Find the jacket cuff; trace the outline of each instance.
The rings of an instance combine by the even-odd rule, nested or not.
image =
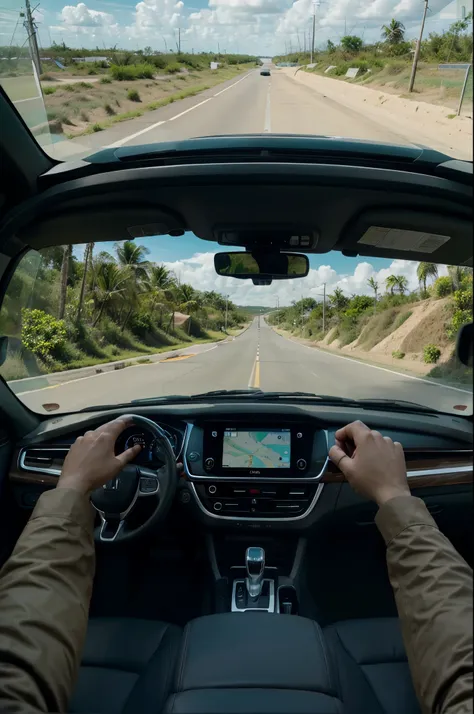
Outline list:
[[[403,531],[414,526],[429,526],[437,528],[437,525],[429,513],[423,500],[412,496],[398,496],[389,500],[381,506],[375,518],[376,525],[381,533],[387,546],[395,538]]]
[[[54,517],[75,523],[82,527],[87,531],[93,531],[95,512],[88,497],[73,489],[61,488],[54,488],[45,492],[40,496],[31,516],[30,520],[41,518],[49,518]]]

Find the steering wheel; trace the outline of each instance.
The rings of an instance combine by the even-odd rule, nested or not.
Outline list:
[[[127,542],[141,537],[153,529],[158,522],[164,519],[172,503],[177,488],[177,474],[175,457],[170,441],[161,427],[146,417],[135,415],[128,415],[125,417],[138,426],[144,427],[153,434],[164,458],[164,464],[156,471],[130,463],[113,479],[91,493],[91,503],[101,516],[102,523],[94,531],[94,541],[104,543]],[[133,528],[128,525],[126,520],[139,498],[153,498],[156,502],[153,512],[143,524]]]

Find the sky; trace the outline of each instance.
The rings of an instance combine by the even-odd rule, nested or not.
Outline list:
[[[288,49],[303,49],[309,37],[313,9],[316,17],[316,46],[323,47],[328,39],[337,43],[344,34],[356,34],[369,43],[380,39],[380,27],[394,17],[405,24],[407,39],[415,38],[418,33],[423,6],[422,0],[311,0],[186,0],[145,0],[135,3],[130,0],[91,0],[68,4],[61,0],[40,0],[35,16],[38,24],[41,47],[49,46],[53,42],[64,42],[69,46],[101,49],[115,45],[129,49],[143,49],[148,46],[157,51],[175,50],[180,28],[182,50],[187,52],[214,51],[246,53],[263,56],[272,56]],[[0,44],[9,45],[13,34],[16,43],[23,42],[24,31],[20,23],[15,29],[22,0],[2,0],[0,10]],[[439,12],[449,3],[445,0],[431,0],[425,33],[445,30],[457,17],[445,18]]]
[[[224,249],[215,243],[201,240],[189,232],[182,237],[157,236],[136,241],[149,249],[148,260],[165,265],[181,283],[189,283],[196,289],[204,291],[214,290],[229,297],[236,305],[258,305],[268,307],[286,306],[305,297],[312,297],[318,301],[322,300],[324,282],[328,296],[338,286],[346,295],[359,294],[373,294],[366,281],[373,276],[379,284],[380,293],[385,292],[385,280],[391,274],[407,276],[409,291],[419,288],[416,273],[418,263],[406,260],[391,260],[376,258],[348,258],[335,251],[326,254],[310,256],[310,272],[305,278],[289,280],[274,281],[271,286],[254,286],[252,281],[217,276],[214,266],[214,254]],[[95,243],[94,254],[104,250],[113,253],[113,246],[109,243]],[[439,275],[447,275],[446,266],[438,266]],[[82,260],[82,252],[80,248],[74,253]]]

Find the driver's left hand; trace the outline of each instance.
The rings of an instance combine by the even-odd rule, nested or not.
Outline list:
[[[72,446],[64,462],[61,475],[56,487],[75,490],[87,496],[93,491],[118,475],[122,469],[140,453],[141,445],[136,445],[116,456],[115,451],[115,442],[120,434],[133,423],[130,419],[119,418],[99,427],[95,430],[86,432],[84,436],[78,437]]]

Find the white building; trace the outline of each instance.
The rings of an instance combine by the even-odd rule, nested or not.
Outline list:
[[[473,11],[473,0],[453,0],[448,4],[434,17],[438,17],[441,20],[455,21],[464,19],[469,13]]]

